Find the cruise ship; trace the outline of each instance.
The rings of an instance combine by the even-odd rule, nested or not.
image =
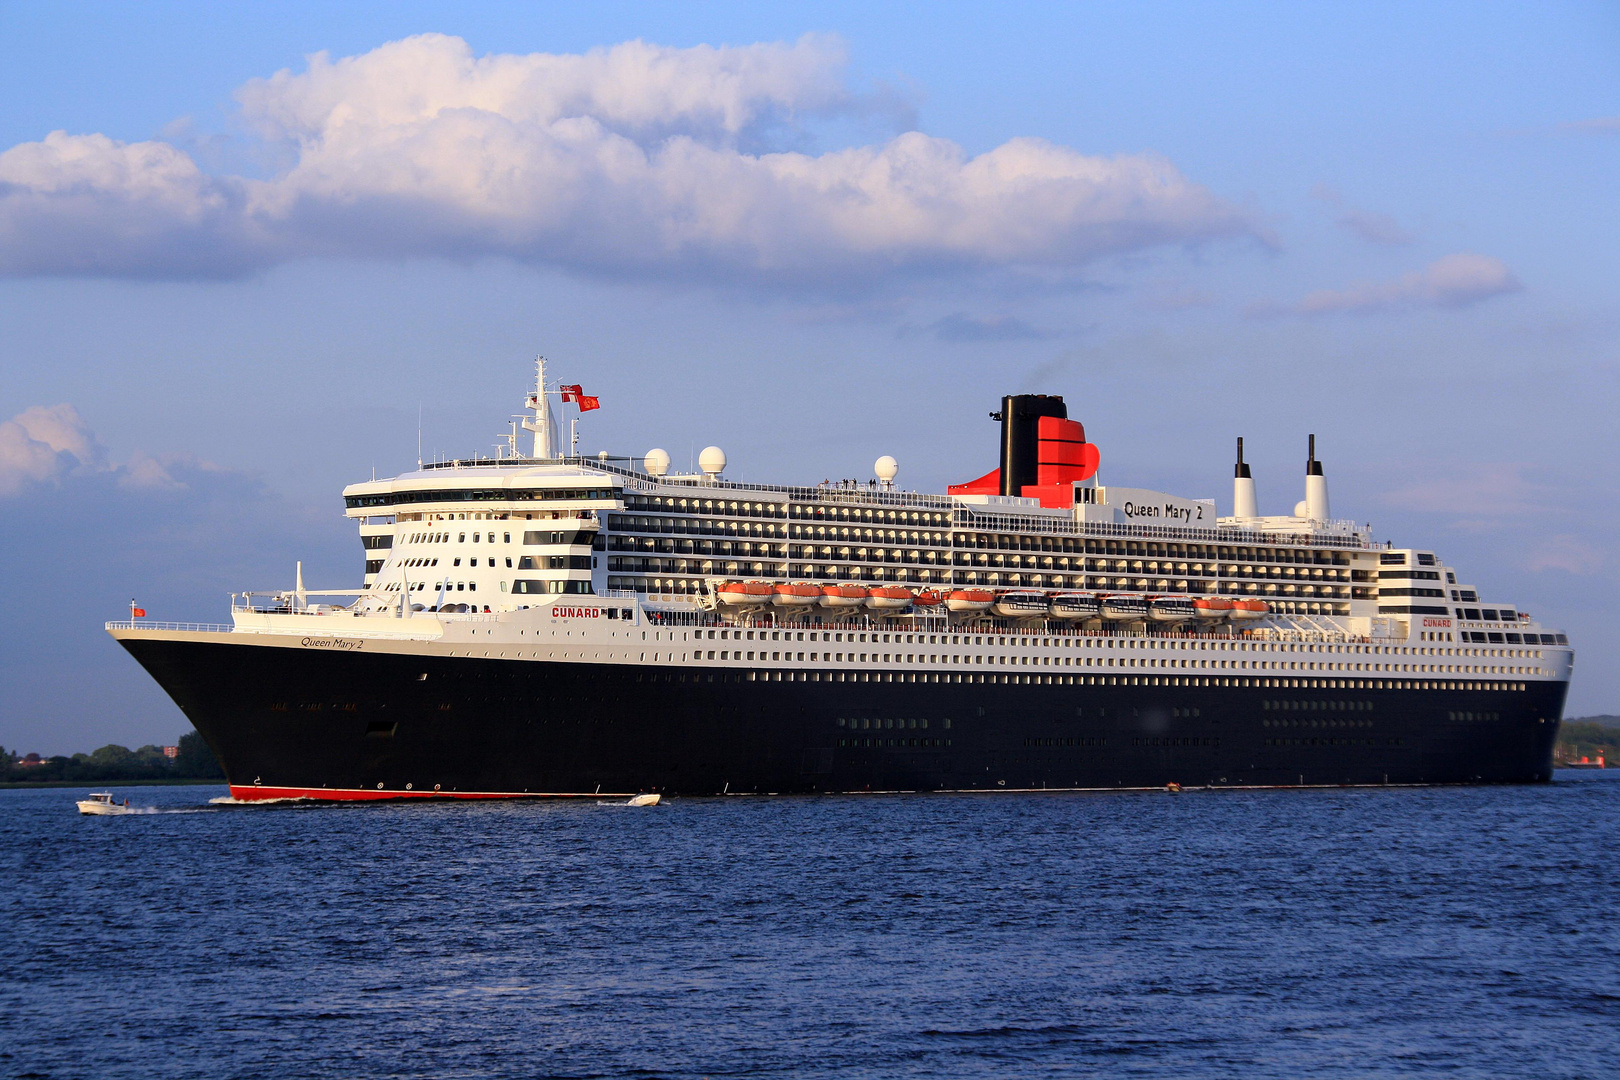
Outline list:
[[[236,799],[378,799],[1405,785],[1546,781],[1574,658],[1567,638],[1507,601],[1487,601],[1436,551],[1375,541],[1367,528],[1331,516],[1325,470],[1310,439],[1301,500],[1289,515],[1261,516],[1239,438],[1231,515],[1218,516],[1216,502],[1099,482],[1100,453],[1059,396],[1017,395],[1001,399],[999,467],[938,494],[901,490],[893,458],[878,458],[872,479],[791,486],[731,480],[724,452],[711,445],[683,475],[660,448],[634,458],[561,451],[560,410],[597,406],[577,385],[553,386],[542,359],[522,417],[494,456],[426,463],[395,478],[352,484],[342,494],[365,556],[362,581],[346,591],[293,588],[233,595],[230,625],[114,621],[106,629],[158,681],[215,751]]]

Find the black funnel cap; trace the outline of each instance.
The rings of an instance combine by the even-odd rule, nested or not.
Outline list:
[[[1004,396],[1000,415],[1003,429],[1000,469],[1000,489],[1003,496],[1020,496],[1024,486],[1036,484],[1038,477],[1038,420],[1043,417],[1067,418],[1067,409],[1061,396],[1037,395]]]

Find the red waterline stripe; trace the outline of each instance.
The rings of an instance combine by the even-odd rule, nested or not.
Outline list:
[[[282,799],[306,799],[336,801],[389,800],[416,798],[487,799],[560,798],[628,798],[632,793],[606,792],[595,793],[513,792],[472,792],[382,789],[346,789],[278,787],[259,785],[230,785],[231,797],[239,801],[258,801]]]

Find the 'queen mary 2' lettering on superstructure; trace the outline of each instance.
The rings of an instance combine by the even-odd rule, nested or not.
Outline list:
[[[113,622],[108,629],[171,695],[218,754],[237,798],[380,798],[1134,788],[1545,781],[1573,662],[1567,638],[1506,602],[1487,602],[1432,550],[1387,545],[1329,513],[1326,475],[1311,438],[1304,498],[1289,515],[1261,516],[1240,439],[1232,516],[1217,518],[1214,502],[1098,484],[1099,451],[1056,395],[1003,398],[1000,467],[941,495],[898,490],[894,458],[879,458],[874,481],[782,487],[727,480],[725,454],[709,446],[693,475],[672,474],[662,449],[637,458],[563,456],[543,360],[528,404],[532,449],[520,455],[516,433],[499,457],[440,462],[344,491],[366,555],[362,585],[346,591],[295,589],[233,597],[231,626]],[[597,404],[569,385],[564,402]]]

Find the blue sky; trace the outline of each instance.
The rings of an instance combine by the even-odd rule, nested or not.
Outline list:
[[[362,559],[336,495],[342,484],[411,465],[419,410],[428,453],[487,450],[518,403],[535,351],[604,400],[582,428],[585,449],[727,448],[734,476],[771,482],[866,475],[879,453],[899,458],[902,483],[929,491],[985,472],[996,454],[987,412],[1006,391],[1062,393],[1103,452],[1103,480],[1229,501],[1229,446],[1245,435],[1265,512],[1286,512],[1300,496],[1305,433],[1317,432],[1337,511],[1400,543],[1433,546],[1487,593],[1571,630],[1580,649],[1571,713],[1620,712],[1614,498],[1620,124],[1620,13],[1611,5],[479,5],[80,5],[3,3],[0,12],[0,453],[5,555],[22,570],[25,615],[0,630],[0,745],[52,752],[174,739],[185,721],[99,630],[135,594],[158,619],[224,620],[229,590],[284,585],[301,557],[312,585],[353,581]]]

